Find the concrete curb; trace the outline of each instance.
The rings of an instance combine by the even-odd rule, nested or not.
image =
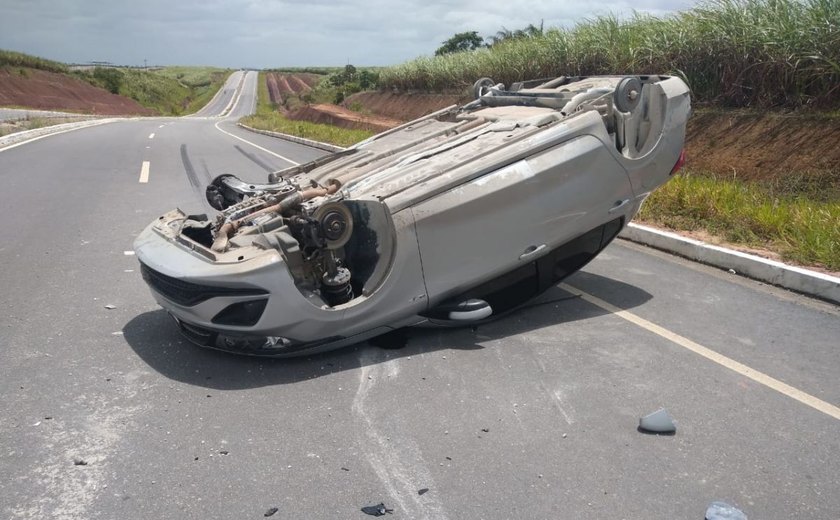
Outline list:
[[[238,126],[246,130],[256,133],[282,139],[331,152],[338,152],[346,150],[345,148],[321,142],[281,133],[263,130],[253,128],[241,123],[237,123]]]
[[[748,254],[705,243],[701,241],[641,225],[631,223],[620,233],[619,237],[684,257],[702,263],[724,269],[731,269],[741,275],[835,303],[840,305],[840,278]]]
[[[0,151],[20,145],[32,140],[40,139],[49,135],[57,134],[88,127],[95,126],[120,120],[124,118],[108,118],[66,123],[13,133],[6,136],[0,137]]]

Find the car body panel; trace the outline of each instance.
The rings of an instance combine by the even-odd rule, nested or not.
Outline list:
[[[284,356],[327,350],[413,324],[446,324],[444,309],[465,298],[485,298],[499,312],[543,291],[593,258],[631,220],[651,190],[667,181],[681,155],[690,108],[689,90],[680,79],[664,76],[541,79],[512,86],[483,86],[478,99],[462,107],[450,107],[371,138],[341,152],[270,174],[268,184],[253,185],[224,174],[208,186],[208,202],[220,211],[213,219],[172,210],[145,228],[134,245],[154,298],[173,316],[187,337],[200,345],[249,354]]]

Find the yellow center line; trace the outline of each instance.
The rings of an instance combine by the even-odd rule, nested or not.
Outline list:
[[[142,165],[139,179],[139,183],[148,183],[150,170],[150,161],[143,161]]]
[[[745,365],[664,328],[596,297],[562,282],[559,287],[571,293],[579,296],[586,301],[680,346],[769,388],[798,401],[836,419],[840,420],[840,408],[811,395],[759,371]]]

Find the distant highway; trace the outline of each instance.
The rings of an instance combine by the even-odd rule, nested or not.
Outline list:
[[[406,348],[391,351],[363,344],[325,355],[282,361],[254,359],[198,349],[182,340],[141,279],[131,242],[150,221],[177,205],[188,212],[209,212],[203,194],[206,183],[223,172],[262,182],[268,172],[316,158],[324,152],[238,129],[236,119],[255,110],[257,73],[234,72],[216,98],[193,117],[135,118],[56,135],[0,152],[0,265],[0,395],[0,519],[257,519],[276,506],[276,518],[367,518],[359,508],[384,502],[396,519],[700,519],[713,499],[734,503],[752,518],[836,519],[840,506],[840,354],[839,308],[618,240],[580,273],[529,307],[479,330],[411,330]],[[679,423],[676,436],[652,436],[637,432],[638,417],[665,406]]]

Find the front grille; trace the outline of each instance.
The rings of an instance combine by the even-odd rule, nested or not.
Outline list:
[[[225,296],[244,296],[269,294],[265,290],[250,288],[231,288],[201,285],[177,279],[163,274],[154,270],[141,262],[141,271],[143,279],[156,291],[168,299],[180,305],[187,306],[193,306],[214,297]]]

